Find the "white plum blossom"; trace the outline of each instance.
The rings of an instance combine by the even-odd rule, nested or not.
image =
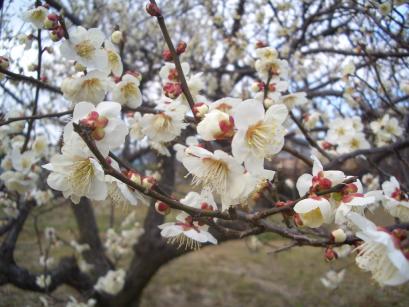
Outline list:
[[[323,197],[314,196],[304,199],[300,201],[294,206],[294,210],[300,218],[303,226],[307,226],[312,228],[316,228],[321,226],[322,224],[331,222],[333,218],[333,209],[329,201]]]
[[[184,121],[185,113],[185,106],[179,105],[175,107],[171,106],[167,107],[164,111],[160,111],[155,114],[145,114],[140,121],[142,128],[142,133],[147,136],[153,141],[162,143],[163,142],[169,142],[175,139],[187,125]]]
[[[94,140],[98,148],[104,156],[108,155],[110,150],[117,148],[123,144],[128,133],[127,125],[120,119],[121,106],[119,103],[108,101],[103,101],[96,106],[88,102],[80,102],[74,107],[73,118],[64,128],[64,141],[69,143],[71,139],[79,139],[78,133],[74,132],[73,123],[84,125],[92,130],[91,135]]]
[[[356,132],[353,134],[348,134],[343,137],[339,139],[337,150],[338,153],[343,154],[362,149],[368,149],[370,148],[370,144],[365,137],[364,133],[360,132]]]
[[[209,141],[223,139],[232,137],[234,133],[234,124],[233,117],[228,114],[217,109],[215,109],[205,114],[204,118],[200,122],[197,127],[197,131],[200,136],[203,140]]]
[[[75,26],[70,28],[68,32],[69,36],[69,40],[64,40],[62,43],[60,48],[62,56],[70,60],[74,60],[89,69],[97,69],[103,71],[107,71],[108,67],[108,56],[107,51],[102,48],[105,37],[101,30],[96,28],[86,29],[80,26]]]
[[[71,77],[64,79],[61,85],[61,89],[63,93],[65,98],[70,101],[74,104],[83,101],[87,101],[96,104],[102,101],[110,88],[112,87],[112,82],[108,78],[106,73],[96,70],[94,70],[80,77]]]
[[[142,95],[139,88],[140,83],[140,79],[131,74],[128,73],[123,76],[121,81],[114,86],[112,93],[112,99],[117,102],[119,102],[121,105],[125,105],[131,108],[135,108],[139,107],[142,103]]]
[[[329,270],[324,276],[320,278],[321,283],[327,288],[332,290],[338,288],[340,284],[343,280],[345,275],[346,270],[344,269],[343,269],[338,272],[334,270]]]
[[[108,271],[106,275],[99,278],[95,286],[93,287],[99,292],[104,292],[111,295],[115,295],[119,293],[123,288],[125,284],[125,280],[126,272],[122,269],[118,269],[120,270],[112,270]]]
[[[45,7],[40,5],[35,8],[31,9],[27,11],[23,14],[23,18],[26,22],[30,22],[34,27],[38,29],[42,29],[44,26],[44,21],[48,13],[48,11]]]
[[[114,76],[121,76],[123,72],[123,66],[121,58],[119,54],[118,53],[117,49],[109,40],[105,40],[104,45],[104,47],[107,53],[108,61],[108,66],[110,73],[111,71]]]
[[[407,259],[397,243],[397,238],[387,231],[379,228],[375,224],[358,214],[354,213],[350,213],[348,217],[355,225],[359,227],[360,231],[355,235],[365,242],[357,248],[358,254],[356,258],[356,262],[359,267],[364,270],[372,273],[372,278],[378,282],[382,286],[393,286],[401,284],[409,280],[409,260]]]
[[[382,189],[384,193],[385,197],[383,204],[384,208],[394,217],[398,218],[405,222],[409,221],[409,197],[401,189],[399,183],[395,177],[391,177],[389,181],[385,181],[382,185]]]
[[[314,156],[312,156],[313,164],[312,175],[308,174],[304,174],[298,178],[296,185],[298,191],[300,196],[304,196],[308,193],[315,192],[322,190],[328,189],[336,185],[341,183],[345,180],[346,176],[342,171],[338,171],[334,170],[324,171],[321,162]]]
[[[162,236],[169,239],[169,242],[178,244],[178,247],[184,246],[186,248],[197,249],[201,243],[205,243],[208,242],[213,244],[217,244],[217,239],[211,234],[208,231],[209,226],[201,222],[195,221],[191,218],[193,217],[182,211],[176,218],[176,222],[165,223],[159,226]],[[195,192],[189,192],[186,197],[180,200],[181,203],[186,205],[192,207],[204,210],[209,210],[211,211],[217,209],[216,204],[210,191],[202,191],[201,195]]]
[[[235,201],[238,195],[241,195],[245,189],[246,183],[244,169],[234,158],[221,150],[217,150],[213,153],[203,148],[196,146],[191,146],[185,149],[185,155],[183,158],[182,163],[188,171],[193,177],[193,183],[202,185],[202,186],[218,193],[221,197],[223,208],[227,208],[228,206],[237,204]]]
[[[39,287],[44,289],[48,288],[51,284],[52,280],[50,275],[45,275],[43,274],[36,277],[36,283]]]
[[[375,136],[376,146],[383,146],[389,143],[394,141],[403,134],[403,128],[399,126],[399,123],[397,119],[388,115],[390,114],[385,114],[381,119],[374,121],[370,123],[370,127]]]
[[[282,124],[285,120],[288,114],[287,108],[281,104],[271,106],[265,113],[263,103],[258,100],[248,100],[239,105],[234,111],[234,122],[237,129],[238,129],[233,138],[232,145],[232,151],[233,155],[239,162],[243,162],[247,170],[254,175],[263,177],[271,180],[275,172],[264,170],[264,159],[269,158],[279,152],[284,145],[284,138],[286,131]]]
[[[51,188],[62,192],[64,197],[66,198],[70,197],[74,203],[79,203],[81,197],[84,196],[90,199],[97,200],[104,200],[107,196],[107,185],[106,185],[104,172],[101,166],[98,162],[84,146],[75,146],[65,145],[62,150],[62,154],[57,154],[52,157],[49,164],[44,165],[43,167],[51,171],[51,172],[47,179],[48,184]]]

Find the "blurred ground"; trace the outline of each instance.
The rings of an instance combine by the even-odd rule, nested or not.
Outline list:
[[[244,241],[229,242],[218,246],[205,248],[199,251],[180,258],[168,264],[159,271],[145,291],[141,303],[142,307],[158,307],[171,305],[180,307],[201,306],[253,307],[264,306],[360,306],[364,307],[389,306],[409,306],[409,285],[396,288],[381,288],[371,281],[369,274],[359,271],[354,264],[352,258],[329,264],[323,261],[323,250],[318,248],[297,247],[278,254],[272,254],[273,246],[285,246],[287,242],[269,237],[262,237],[270,246],[264,246],[258,252],[250,251]],[[39,294],[22,291],[10,286],[0,287],[0,307],[40,306]],[[38,259],[31,221],[28,222],[21,238],[17,255],[18,262],[39,270]],[[57,220],[54,213],[50,213],[50,217],[39,220],[41,228],[47,220],[67,237],[74,233],[75,225],[68,207],[65,214],[59,213]],[[347,267],[345,280],[335,292],[324,288],[319,279],[332,266],[337,269]],[[70,288],[62,287],[52,295],[58,299],[62,299],[64,303],[49,299],[50,306],[65,306],[69,295],[76,295]],[[100,228],[106,229],[108,223],[107,210],[99,219]],[[60,250],[53,253],[53,258],[58,258],[59,253],[66,254],[67,250]],[[49,218],[54,215],[54,219]]]

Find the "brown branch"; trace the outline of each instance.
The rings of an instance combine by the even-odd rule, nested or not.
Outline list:
[[[194,106],[195,102],[187,84],[179,58],[179,56],[177,53],[173,44],[167,28],[165,22],[164,18],[162,14],[156,17],[164,38],[167,45],[171,53],[173,62],[174,62],[181,84],[183,93],[190,107],[197,123],[199,120],[195,115],[193,111]],[[156,1],[154,0],[149,1],[157,7]]]
[[[61,117],[67,115],[71,115],[73,112],[73,110],[68,110],[66,111],[53,113],[45,114],[39,114],[32,116],[28,116],[16,117],[8,118],[7,120],[0,122],[0,126],[6,125],[11,123],[13,122],[27,120],[33,120],[46,118]]]

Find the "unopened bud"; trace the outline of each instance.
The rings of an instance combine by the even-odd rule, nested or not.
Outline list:
[[[37,65],[37,64],[32,63],[28,65],[27,69],[32,72],[36,71],[38,66]]]
[[[8,69],[9,67],[9,59],[3,56],[0,56],[0,67],[3,69]]]
[[[162,53],[162,57],[164,61],[171,62],[173,59],[171,52],[169,49],[165,49]]]
[[[111,35],[111,41],[115,44],[119,45],[122,41],[123,39],[123,35],[121,31],[117,30],[118,31],[114,31]]]
[[[331,234],[332,238],[335,243],[342,243],[346,241],[347,236],[344,230],[340,228],[340,229],[335,230],[331,232]]]
[[[142,176],[139,174],[133,171],[129,171],[127,174],[127,177],[132,181],[138,185],[141,186],[142,184]]]
[[[159,8],[156,4],[152,3],[148,3],[146,6],[146,12],[150,15],[156,17],[161,16],[161,12]]]
[[[267,109],[271,107],[274,103],[275,102],[271,99],[270,98],[266,98],[263,103],[265,108]]]
[[[337,256],[336,254],[332,248],[333,247],[329,247],[327,248],[326,249],[324,255],[325,260],[329,262],[334,260],[338,257]]]
[[[46,17],[44,21],[44,28],[50,30],[56,28],[58,25],[58,19],[59,19],[58,15],[52,13],[47,16]]]
[[[268,45],[267,46],[266,42],[259,40],[258,40],[255,45],[256,49],[261,48],[267,47]]]
[[[203,103],[195,103],[193,109],[194,115],[199,118],[201,118],[208,112],[209,108],[207,104]]]
[[[57,42],[61,40],[64,36],[65,33],[63,27],[61,26],[57,26],[52,32],[51,30],[50,36],[51,40],[55,42]]]
[[[177,46],[176,49],[176,53],[179,55],[185,52],[187,46],[186,42],[182,41],[180,41]]]
[[[149,190],[153,188],[152,187],[156,185],[157,182],[156,181],[154,177],[150,176],[147,176],[142,179],[142,185],[145,189]]]
[[[155,208],[156,212],[162,215],[168,215],[170,213],[171,209],[167,204],[161,201],[157,201],[155,204]]]

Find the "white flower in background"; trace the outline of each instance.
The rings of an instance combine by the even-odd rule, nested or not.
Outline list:
[[[346,66],[343,66],[342,72],[343,76],[353,75],[354,74],[356,69],[355,64],[351,61],[348,62],[344,65]]]
[[[142,117],[141,113],[137,112],[135,112],[132,117],[128,118],[128,122],[130,130],[129,134],[132,140],[142,140],[145,136],[142,131],[142,127],[141,123]]]
[[[213,244],[217,244],[217,239],[211,234],[208,231],[209,226],[203,223],[197,221],[193,221],[193,218],[185,212],[181,212],[176,218],[177,221],[172,223],[166,223],[159,226],[162,236],[169,239],[168,242],[178,244],[178,247],[182,247],[196,249],[201,245],[199,244],[208,242]],[[217,208],[212,195],[211,192],[205,190],[200,194],[193,192],[189,192],[180,202],[188,206],[200,209],[213,211]]]
[[[284,138],[286,131],[282,125],[288,114],[287,108],[283,105],[272,105],[265,113],[263,103],[258,100],[248,100],[239,105],[234,111],[234,122],[238,130],[233,138],[232,145],[232,151],[233,155],[239,162],[243,162],[247,170],[252,174],[266,178],[271,180],[275,172],[264,170],[264,158],[268,158],[278,153],[284,145]]]
[[[317,112],[314,111],[309,113],[304,114],[303,119],[304,126],[308,129],[312,129],[316,127],[316,126],[319,121],[321,113]]]
[[[164,84],[165,83],[169,82],[174,83],[178,83],[180,82],[179,78],[178,73],[174,64],[172,63],[165,63],[165,64],[161,69],[159,73],[160,76]],[[190,67],[189,64],[184,62],[185,63],[181,63],[182,70],[184,74],[185,77],[187,77],[190,71]]]
[[[367,188],[367,190],[374,190],[379,188],[379,177],[375,176],[370,173],[368,173],[362,176],[362,182]]]
[[[125,283],[125,279],[126,273],[124,270],[120,269],[115,271],[111,270],[107,272],[108,273],[104,276],[99,278],[95,286],[93,287],[99,292],[104,292],[111,295],[115,295],[117,294],[122,290]]]
[[[17,207],[17,203],[14,201],[5,197],[8,197],[3,193],[1,193],[0,196],[0,207],[2,207],[4,213],[7,217],[16,218],[18,215],[19,211]]]
[[[400,90],[406,94],[407,95],[409,95],[409,80],[402,80],[400,83]]]
[[[200,122],[197,127],[197,131],[202,139],[208,141],[224,139],[232,137],[234,133],[234,122],[233,117],[226,113],[215,109],[205,114],[204,118]]]
[[[37,136],[34,141],[32,147],[32,151],[38,156],[45,156],[48,152],[48,143],[49,143],[46,137],[39,135],[41,136]]]
[[[69,29],[69,40],[64,40],[61,45],[60,50],[62,55],[69,60],[74,60],[90,69],[97,69],[103,71],[107,71],[108,67],[108,55],[106,50],[102,49],[102,45],[105,39],[105,37],[101,30],[93,28],[87,30],[80,26],[74,26]]]
[[[12,155],[13,154],[9,153],[3,157],[0,165],[3,170],[12,170],[13,168]]]
[[[394,236],[386,231],[379,228],[373,223],[360,215],[355,213],[351,213],[347,216],[354,224],[360,228],[360,231],[355,235],[365,242],[357,248],[358,254],[356,258],[356,262],[359,267],[364,270],[372,273],[372,277],[382,286],[388,285],[393,286],[399,285],[409,280],[409,261],[399,247],[399,240]]]
[[[80,77],[71,77],[64,79],[61,85],[61,89],[65,98],[75,104],[82,101],[87,101],[96,104],[104,100],[105,96],[110,88],[112,87],[112,83],[105,72],[96,70],[88,73]]]
[[[398,218],[405,222],[409,222],[409,197],[400,189],[400,185],[395,177],[391,177],[389,181],[385,181],[382,185],[382,189],[384,193],[385,197],[383,205],[386,210],[394,217]]]
[[[32,193],[34,198],[36,201],[37,206],[41,206],[46,204],[52,200],[53,198],[53,192],[52,194],[51,190],[41,191],[42,190],[37,190]]]
[[[127,125],[120,119],[121,104],[109,101],[105,101],[100,103],[96,106],[88,102],[81,102],[75,105],[72,120],[64,127],[64,140],[67,144],[71,140],[80,138],[76,132],[74,132],[73,123],[79,123],[86,126],[92,130],[91,135],[95,141],[96,145],[103,155],[107,156],[110,150],[117,148],[123,144],[128,133]]]
[[[62,154],[57,154],[52,157],[50,163],[43,166],[45,168],[51,171],[51,172],[47,179],[47,182],[50,187],[55,190],[62,191],[64,197],[66,198],[70,197],[74,203],[79,203],[81,197],[84,196],[90,199],[97,200],[104,200],[107,196],[107,189],[104,172],[101,166],[96,159],[92,157],[85,145],[81,146],[71,146],[70,144],[66,144],[62,150]]]
[[[12,171],[4,171],[0,176],[0,180],[2,180],[9,191],[15,191],[22,194],[29,191],[34,189],[36,185],[38,179],[38,175],[32,172],[24,173],[17,171],[16,172]]]
[[[325,172],[321,163],[315,156],[310,156],[313,160],[313,164],[312,175],[308,174],[304,174],[299,177],[297,181],[296,186],[300,196],[304,196],[304,195],[322,190],[328,189],[334,186],[343,182],[346,178],[344,173],[340,171],[335,171],[330,170]]]
[[[287,79],[289,74],[289,66],[287,61],[278,59],[275,59],[270,61],[262,60],[257,60],[255,63],[255,68],[259,75],[260,79],[262,79],[265,83],[267,80],[270,73],[272,76],[271,80],[275,81],[281,79]]]
[[[257,48],[256,51],[256,56],[262,60],[265,61],[272,61],[277,59],[278,57],[278,53],[276,49],[269,47],[265,47],[261,48]]]
[[[16,171],[19,171],[25,173],[29,172],[34,164],[38,161],[38,159],[36,155],[33,151],[26,151],[23,153],[21,153],[19,148],[15,148],[12,150],[12,154],[11,158],[13,167]]]
[[[46,257],[43,255],[41,255],[39,259],[39,264],[42,266],[46,267],[50,267],[54,262],[54,258],[50,257]]]
[[[329,289],[335,289],[339,287],[344,278],[346,270],[344,269],[343,269],[338,272],[334,270],[331,269],[322,277],[320,279],[321,282],[324,286],[325,287]]]
[[[385,114],[382,118],[376,121],[371,122],[370,127],[375,136],[376,140],[376,146],[382,146],[394,141],[403,134],[403,128],[399,126],[399,123],[397,119],[389,116],[389,114]]]
[[[118,102],[122,105],[125,105],[131,108],[135,108],[139,107],[142,103],[142,95],[139,88],[140,80],[133,75],[128,73],[123,76],[121,81],[114,86],[112,93],[112,99],[117,102]]]
[[[294,206],[294,210],[299,216],[302,222],[302,225],[314,228],[320,227],[322,224],[331,222],[333,218],[333,209],[329,201],[323,197],[315,196],[304,199],[300,201]]]
[[[181,132],[187,125],[184,121],[185,113],[185,108],[181,106],[175,109],[171,109],[160,112],[156,114],[144,114],[140,122],[142,129],[143,134],[146,135],[153,141],[162,143],[163,142],[169,142],[179,136]]]
[[[96,305],[96,300],[94,299],[90,299],[86,302],[79,302],[72,296],[69,297],[70,301],[67,303],[66,307],[92,307]]]
[[[45,289],[51,285],[52,280],[50,275],[46,275],[42,274],[42,275],[36,277],[36,284],[41,288]]]
[[[104,45],[104,47],[107,53],[108,61],[108,68],[111,73],[115,76],[121,76],[123,72],[123,66],[121,58],[119,54],[118,53],[117,49],[109,40],[105,40]]]
[[[330,122],[329,125],[329,129],[326,138],[327,141],[331,143],[336,144],[341,139],[347,136],[352,135],[356,132],[353,126],[353,120],[350,118],[336,118]]]
[[[390,14],[393,8],[391,2],[387,1],[385,1],[385,2],[377,4],[378,8],[379,11],[381,15],[386,16]]]
[[[193,177],[193,184],[200,184],[220,194],[223,206],[226,207],[233,205],[232,200],[238,195],[240,195],[245,188],[245,183],[244,168],[231,156],[221,150],[217,150],[213,153],[212,153],[205,149],[197,146],[191,146],[186,148],[182,163]]]
[[[305,92],[296,92],[298,93],[294,93],[282,96],[280,99],[280,103],[281,103],[287,106],[288,109],[291,110],[296,106],[300,106],[304,105],[308,103],[308,100]]]
[[[42,29],[44,26],[44,21],[48,13],[48,10],[43,6],[39,6],[35,8],[30,10],[29,10],[23,14],[23,18],[26,22],[30,22],[34,27],[38,29]]]
[[[90,246],[87,244],[81,244],[74,240],[70,241],[70,246],[74,249],[77,254],[81,254],[86,251],[90,250]]]
[[[338,143],[337,152],[340,154],[349,153],[357,150],[364,149],[368,149],[370,148],[370,144],[366,139],[364,133],[360,132],[356,132],[353,134],[348,134],[343,137],[339,139]]]

